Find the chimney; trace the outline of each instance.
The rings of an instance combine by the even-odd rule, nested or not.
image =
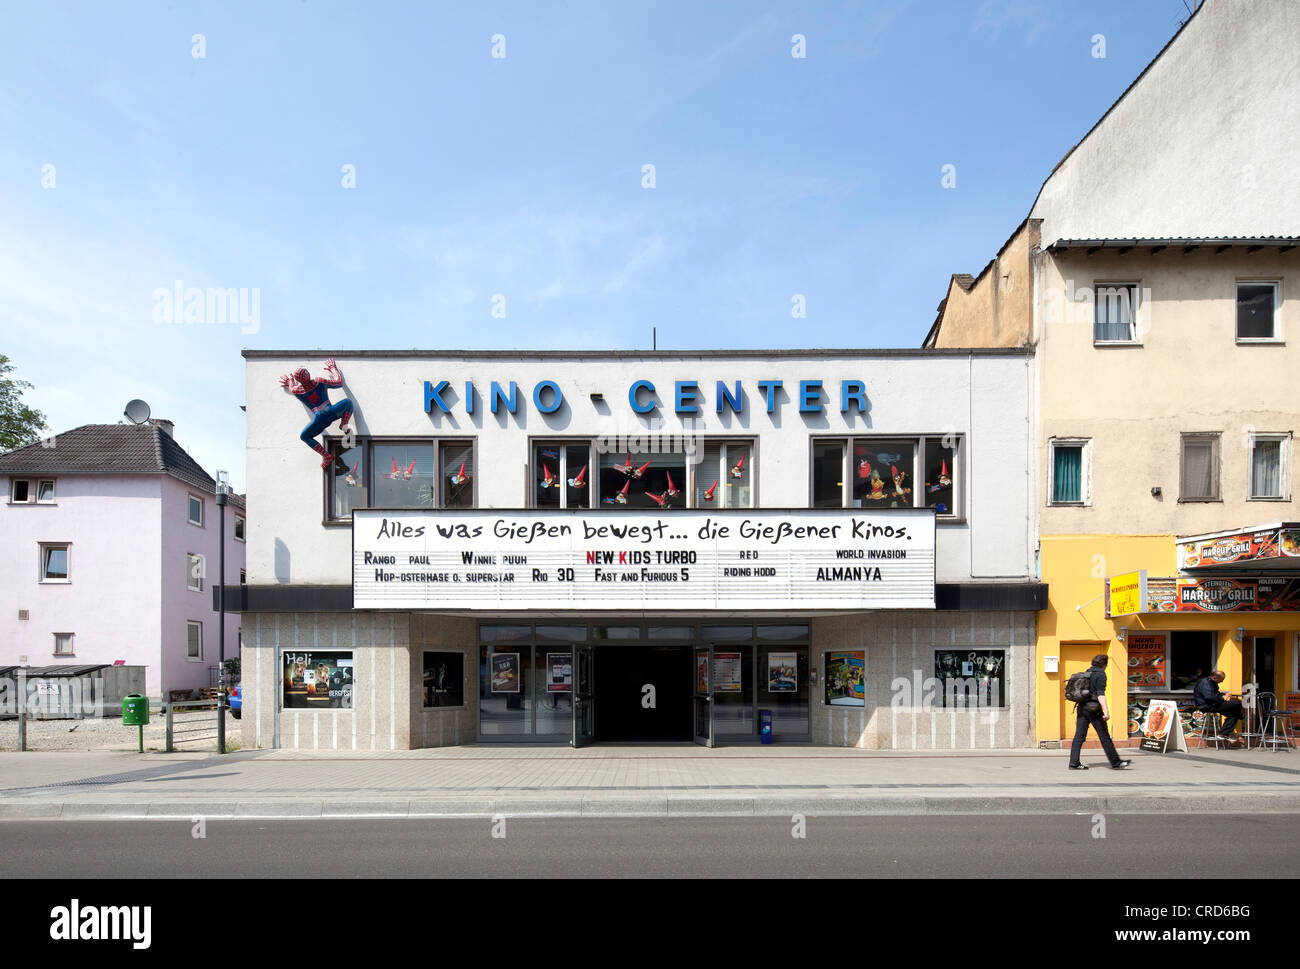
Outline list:
[[[169,437],[173,437],[174,422],[167,419],[156,418],[152,421],[159,429]]]

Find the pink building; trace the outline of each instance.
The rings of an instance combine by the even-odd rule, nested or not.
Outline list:
[[[0,626],[0,665],[40,666],[123,662],[146,667],[146,691],[154,699],[168,691],[209,687],[218,665],[218,620],[212,590],[218,581],[219,531],[214,479],[172,438],[170,421],[153,421],[138,425],[86,425],[0,457]],[[226,585],[241,583],[245,564],[246,513],[242,497],[231,494],[226,510]],[[225,656],[239,657],[239,615],[226,616]]]

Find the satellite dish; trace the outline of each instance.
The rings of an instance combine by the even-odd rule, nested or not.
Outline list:
[[[124,415],[135,424],[141,424],[149,420],[151,413],[149,405],[144,401],[140,399],[133,399],[126,404]]]

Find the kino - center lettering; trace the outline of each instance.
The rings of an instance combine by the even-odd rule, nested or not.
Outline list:
[[[755,382],[756,391],[762,398],[769,414],[777,411],[783,394],[797,401],[800,414],[818,414],[824,412],[830,389],[824,387],[822,380],[799,380],[786,389],[784,381],[779,379],[763,379]],[[450,413],[458,403],[468,415],[473,413],[482,394],[473,381],[464,382],[462,393],[457,394],[448,379],[435,383],[426,380],[423,385],[424,411]],[[670,399],[676,414],[686,416],[699,416],[706,405],[706,391],[697,380],[674,381]],[[719,380],[715,383],[714,406],[716,413],[744,413],[749,401],[743,381],[728,382]],[[627,398],[632,411],[638,414],[650,414],[663,405],[655,383],[647,379],[637,379],[628,387]],[[517,381],[491,381],[486,398],[493,415],[503,410],[514,415],[520,406],[520,395]],[[532,389],[533,406],[542,414],[555,413],[565,405],[563,391],[554,380],[541,380]],[[847,415],[855,405],[863,414],[867,409],[866,383],[861,380],[848,379],[839,381],[839,409]]]

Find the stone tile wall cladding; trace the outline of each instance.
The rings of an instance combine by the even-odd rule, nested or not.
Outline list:
[[[245,617],[242,668],[244,691],[242,742],[244,747],[373,751],[413,749],[473,742],[477,717],[477,680],[476,625],[472,619],[399,613],[304,613],[300,614],[253,614]],[[352,650],[354,659],[354,705],[352,710],[276,710],[280,689],[279,651],[310,648]],[[426,648],[465,653],[465,707],[424,710],[422,691],[423,653]]]
[[[1037,616],[1031,612],[883,612],[864,615],[813,619],[810,665],[824,673],[824,653],[833,650],[864,650],[866,662],[866,703],[864,707],[827,706],[820,677],[811,702],[812,742],[817,745],[909,750],[1034,747],[1032,669]],[[926,709],[916,687],[934,674],[935,649],[1007,649],[1004,685],[1008,707],[998,710],[964,710]],[[893,689],[896,679],[909,680],[907,688]]]

